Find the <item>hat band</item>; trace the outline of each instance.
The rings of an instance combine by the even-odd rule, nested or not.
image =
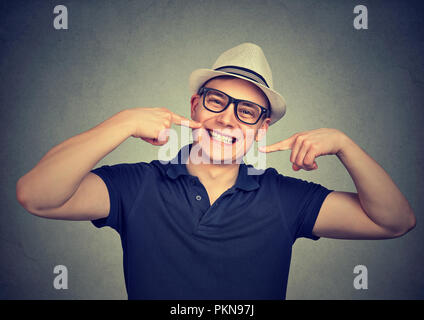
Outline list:
[[[249,69],[244,68],[236,66],[225,66],[214,69],[216,71],[220,71],[240,76],[256,82],[265,86],[269,88],[268,84],[267,83],[263,77],[259,74]]]

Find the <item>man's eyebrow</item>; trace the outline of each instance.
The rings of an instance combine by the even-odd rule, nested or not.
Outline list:
[[[222,92],[216,91],[212,93],[214,93],[214,94],[222,96],[224,96],[226,95]]]

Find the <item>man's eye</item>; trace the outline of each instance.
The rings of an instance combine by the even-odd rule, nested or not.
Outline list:
[[[248,115],[252,115],[253,113],[249,110],[241,110],[241,112]]]
[[[223,101],[219,99],[210,98],[209,100],[208,98],[208,103],[216,105],[223,105]]]

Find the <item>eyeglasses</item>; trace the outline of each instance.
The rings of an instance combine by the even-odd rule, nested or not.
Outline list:
[[[219,90],[205,87],[200,88],[198,93],[200,96],[203,95],[203,106],[208,110],[215,113],[219,113],[224,111],[231,103],[234,103],[234,112],[237,119],[242,122],[251,125],[253,125],[257,123],[263,114],[268,114],[268,109],[257,104],[246,100],[242,100],[236,99]]]

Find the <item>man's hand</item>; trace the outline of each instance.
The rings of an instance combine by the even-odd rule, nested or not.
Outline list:
[[[153,145],[159,146],[167,143],[169,137],[167,133],[172,124],[187,126],[191,128],[199,128],[203,125],[196,121],[188,119],[173,112],[165,108],[135,108],[131,109],[128,109],[132,125],[132,137],[139,138]]]
[[[270,152],[286,150],[292,150],[290,160],[293,163],[292,168],[296,171],[303,169],[308,171],[317,169],[318,166],[314,158],[325,155],[337,154],[342,151],[343,146],[347,136],[342,132],[336,129],[321,128],[314,130],[297,133],[290,137],[277,143],[264,147],[260,147],[258,151],[265,152]]]

